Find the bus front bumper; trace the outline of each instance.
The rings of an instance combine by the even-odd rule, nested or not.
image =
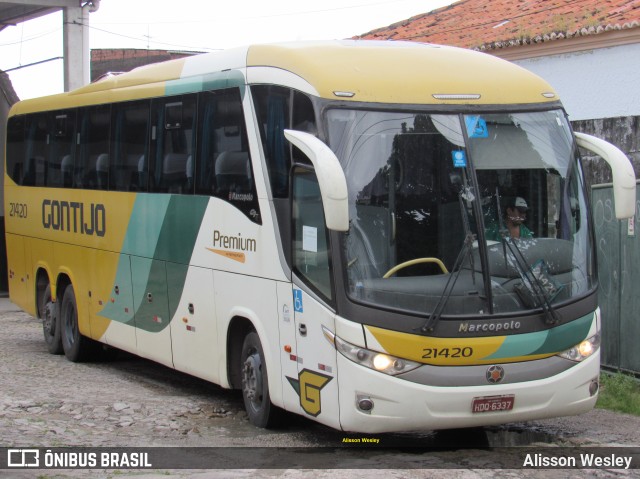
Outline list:
[[[338,354],[338,372],[341,428],[346,431],[373,433],[444,429],[492,425],[585,413],[593,408],[597,399],[597,387],[599,375],[600,356],[599,352],[565,371],[547,378],[511,384],[488,384],[481,386],[447,387],[436,387],[419,384],[388,375],[360,366]],[[492,402],[500,409],[511,402],[511,410],[493,410]],[[536,361],[530,361],[531,368],[536,368]],[[474,405],[477,412],[473,412]]]

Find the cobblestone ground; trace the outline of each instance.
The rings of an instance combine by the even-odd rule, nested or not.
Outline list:
[[[159,365],[122,353],[110,361],[99,363],[70,363],[62,356],[49,355],[43,342],[41,322],[10,306],[5,299],[4,312],[0,312],[0,419],[0,447],[44,447],[83,446],[87,447],[206,446],[297,447],[338,446],[345,434],[293,417],[291,426],[284,430],[268,431],[255,428],[249,424],[239,394],[184,375]],[[199,479],[210,477],[275,477],[288,478],[311,477],[451,477],[472,478],[505,477],[640,477],[639,471],[608,470],[568,471],[488,470],[486,466],[501,463],[487,451],[458,451],[454,449],[430,453],[434,469],[330,470],[268,469],[143,471],[85,470],[0,471],[0,477],[107,477],[120,478],[191,477]],[[525,425],[513,425],[492,430],[490,436],[496,445],[531,445],[552,443],[557,445],[640,446],[640,418],[596,410],[583,416],[541,421]],[[433,440],[433,432],[422,435],[389,436],[417,442]],[[384,467],[384,459],[381,455],[380,466]]]

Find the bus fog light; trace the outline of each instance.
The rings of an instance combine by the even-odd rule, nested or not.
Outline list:
[[[598,379],[593,379],[589,387],[589,392],[591,396],[592,396],[596,395],[599,389],[599,386]]]
[[[360,410],[365,412],[369,412],[373,409],[374,405],[374,404],[371,398],[365,397],[359,397],[357,401],[357,406]]]

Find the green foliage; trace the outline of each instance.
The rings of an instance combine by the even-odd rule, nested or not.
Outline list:
[[[631,375],[620,373],[611,374],[603,373],[600,379],[600,392],[596,407],[599,408],[640,416],[640,382]]]

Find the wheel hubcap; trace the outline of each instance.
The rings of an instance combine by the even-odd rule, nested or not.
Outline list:
[[[64,316],[64,322],[65,326],[64,330],[68,344],[73,345],[75,341],[76,330],[77,326],[75,322],[75,308],[70,304]]]
[[[48,334],[52,336],[55,334],[56,326],[55,316],[54,309],[54,302],[48,301],[45,306],[44,311],[44,316],[43,320],[44,322],[44,327]]]
[[[254,407],[258,407],[262,404],[263,384],[261,370],[261,360],[259,355],[255,352],[247,357],[244,363],[242,380],[245,397],[251,402]]]

